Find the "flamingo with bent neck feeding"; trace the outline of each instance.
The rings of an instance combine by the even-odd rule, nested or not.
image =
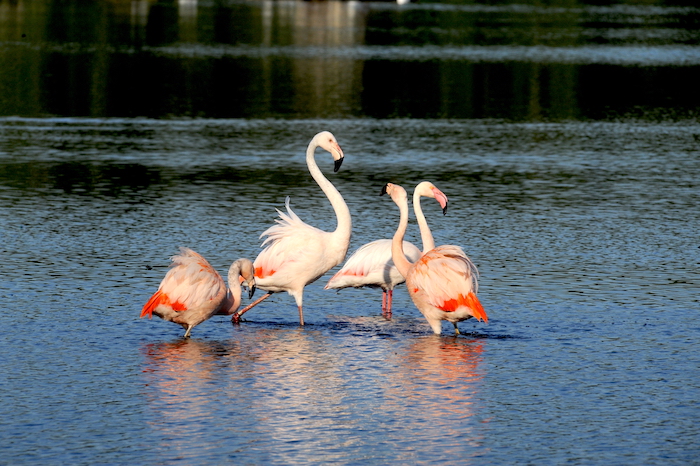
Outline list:
[[[342,262],[346,255],[350,241],[352,226],[350,212],[342,196],[334,186],[322,173],[315,161],[315,150],[319,147],[329,152],[335,161],[334,171],[338,171],[344,158],[344,153],[331,132],[323,131],[314,136],[306,149],[306,162],[311,175],[331,203],[337,219],[337,228],[330,233],[304,223],[292,210],[287,196],[286,203],[287,214],[277,210],[279,217],[276,225],[272,226],[262,233],[261,237],[267,236],[262,245],[263,249],[254,261],[256,286],[267,291],[265,295],[243,309],[233,314],[233,321],[238,322],[241,315],[274,293],[285,291],[294,297],[298,308],[300,325],[304,325],[303,310],[303,294],[305,286],[317,280],[329,270]]]
[[[253,296],[255,287],[253,263],[248,259],[242,258],[237,260],[230,266],[228,274],[228,290],[220,274],[199,254],[189,248],[181,247],[180,254],[172,257],[171,268],[161,282],[159,288],[143,307],[140,317],[156,315],[167,321],[171,321],[180,325],[186,329],[185,338],[190,336],[192,328],[215,315],[231,315],[241,306],[241,282],[245,281],[249,288],[249,299]]]
[[[488,317],[476,295],[478,288],[478,270],[460,247],[451,245],[440,246],[427,252],[416,263],[411,263],[404,254],[402,247],[403,240],[408,224],[408,203],[406,191],[399,185],[389,183],[382,189],[382,194],[388,194],[400,209],[400,219],[398,228],[392,240],[392,257],[399,272],[405,277],[408,290],[413,302],[426,319],[436,335],[440,334],[443,319],[451,322],[454,326],[456,335],[460,334],[457,323],[472,317],[488,323]]]
[[[398,285],[405,282],[405,278],[397,270],[392,260],[392,239],[381,239],[373,241],[362,246],[348,259],[343,267],[329,280],[324,289],[341,289],[351,287],[357,288],[366,287],[382,289],[382,315],[390,320],[392,313],[393,289]],[[407,241],[403,241],[403,250],[409,261],[415,263],[421,256],[435,247],[434,239],[421,208],[420,197],[427,197],[436,199],[445,214],[447,210],[448,198],[430,182],[424,181],[417,185],[414,190],[413,199],[414,210],[420,231],[423,248],[422,252],[413,244]]]

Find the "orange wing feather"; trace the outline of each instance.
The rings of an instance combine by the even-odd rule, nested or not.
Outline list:
[[[258,278],[263,278],[274,275],[276,271],[277,270],[266,270],[262,268],[264,267],[256,267],[254,271],[254,276]]]
[[[155,308],[160,304],[161,296],[161,290],[155,292],[144,306],[141,313],[140,318],[147,316],[152,319],[152,313]]]
[[[186,305],[177,301],[171,303],[170,299],[167,294],[163,293],[163,292],[159,290],[152,295],[152,296],[144,306],[141,313],[140,317],[148,316],[150,319],[155,308],[162,304],[171,307],[175,311],[183,311],[187,310]]]
[[[414,286],[412,290],[415,294],[421,289],[427,292],[428,300],[437,308],[446,312],[453,312],[462,307],[466,307],[470,309],[472,315],[480,321],[488,322],[488,317],[475,292],[478,288],[477,277],[478,271],[471,261],[458,246],[442,246],[428,252],[417,261],[413,268],[414,274],[411,281]],[[460,290],[454,289],[455,285],[463,289]]]
[[[488,323],[488,317],[476,295],[472,291],[466,295],[459,294],[457,298],[445,301],[441,306],[437,306],[442,310],[448,312],[453,312],[462,306],[466,306],[471,310],[474,317],[481,321]]]

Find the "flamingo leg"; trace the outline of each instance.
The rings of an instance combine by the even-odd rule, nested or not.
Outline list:
[[[457,336],[461,334],[459,330],[456,322],[453,322],[453,323],[455,330],[455,336]]]
[[[392,311],[393,293],[393,289],[391,289],[387,291],[387,308],[385,317],[390,320],[392,316]]]
[[[299,316],[300,325],[303,326],[304,326],[303,312],[302,307],[303,306],[298,306]]]
[[[194,326],[188,325],[186,329],[186,333],[184,334],[183,338],[188,338],[190,337],[190,333],[193,327]]]
[[[273,294],[269,292],[264,295],[258,299],[241,310],[240,310],[236,312],[232,315],[232,322],[237,323],[239,322],[240,318],[240,316]]]
[[[385,290],[382,290],[382,315],[385,315],[386,311],[386,300],[387,294]]]

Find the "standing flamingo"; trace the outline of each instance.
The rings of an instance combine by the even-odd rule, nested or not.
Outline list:
[[[188,248],[180,247],[180,254],[172,257],[171,269],[167,272],[158,289],[143,307],[140,317],[156,315],[167,321],[177,323],[186,329],[185,338],[189,338],[192,328],[215,315],[230,315],[239,308],[241,301],[241,281],[245,281],[249,289],[249,300],[255,291],[254,272],[252,261],[242,258],[235,261],[231,266],[228,273],[229,290],[219,274],[201,255]]]
[[[406,281],[393,264],[391,247],[392,239],[380,239],[363,245],[347,260],[345,264],[329,281],[324,289],[341,289],[349,287],[366,287],[382,289],[382,315],[391,318],[394,287]],[[421,208],[420,197],[428,197],[436,199],[441,206],[445,215],[447,208],[448,200],[446,196],[430,182],[424,181],[415,186],[413,197],[414,211],[419,225],[423,247],[422,252],[410,242],[403,241],[403,250],[410,262],[416,262],[422,255],[435,247],[434,239]]]
[[[388,183],[382,191],[382,195],[387,192],[400,209],[399,225],[392,241],[392,257],[398,270],[406,279],[407,288],[414,303],[429,323],[435,334],[441,334],[441,320],[453,322],[456,336],[460,333],[456,323],[474,317],[488,323],[488,317],[476,295],[478,288],[478,270],[460,247],[450,245],[440,246],[429,251],[414,263],[408,262],[401,248],[408,222],[408,203],[406,191],[399,185]]]
[[[335,163],[334,172],[340,168],[345,155],[331,132],[324,131],[316,134],[309,144],[306,151],[306,161],[310,174],[330,201],[337,218],[337,229],[332,232],[326,232],[305,223],[291,210],[289,196],[285,202],[287,214],[277,210],[280,219],[276,220],[277,224],[272,226],[262,233],[261,237],[268,236],[261,245],[265,247],[254,261],[256,286],[267,291],[265,295],[233,315],[232,321],[238,322],[241,315],[274,293],[285,291],[294,297],[298,308],[300,325],[304,325],[303,312],[303,293],[305,286],[315,281],[329,270],[343,261],[349,246],[352,226],[350,212],[342,196],[334,186],[323,174],[315,162],[315,151],[318,146],[331,153]]]

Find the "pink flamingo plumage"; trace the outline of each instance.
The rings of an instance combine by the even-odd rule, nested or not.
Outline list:
[[[373,241],[362,246],[347,260],[345,264],[328,282],[324,289],[341,289],[349,287],[366,287],[382,289],[382,314],[389,319],[392,313],[393,289],[398,285],[405,282],[405,278],[401,275],[392,262],[391,239],[381,239]],[[403,241],[403,251],[411,263],[416,262],[422,255],[435,247],[434,239],[421,208],[420,197],[428,197],[436,199],[443,209],[443,215],[447,211],[448,198],[430,182],[425,181],[418,184],[414,190],[413,199],[414,210],[420,230],[423,247],[422,253],[415,245],[407,241]]]
[[[272,226],[262,233],[261,237],[268,236],[262,244],[264,248],[254,261],[256,287],[268,291],[264,296],[234,314],[232,320],[238,322],[241,315],[274,293],[285,291],[294,297],[298,308],[300,325],[304,325],[303,312],[303,293],[305,286],[317,280],[329,270],[342,262],[345,258],[349,246],[352,227],[350,212],[342,196],[329,180],[322,173],[315,161],[315,151],[319,146],[331,154],[335,162],[334,172],[339,169],[344,158],[344,153],[331,132],[323,131],[314,136],[306,149],[306,161],[310,174],[330,201],[337,218],[337,228],[332,232],[326,232],[303,222],[291,209],[288,196],[285,203],[287,214],[278,210],[279,218],[276,225]]]
[[[228,273],[229,288],[216,270],[200,255],[189,248],[181,247],[180,254],[172,257],[171,267],[155,292],[144,306],[140,317],[156,315],[167,321],[177,323],[186,329],[185,338],[189,338],[192,328],[215,315],[230,315],[239,308],[241,301],[241,282],[245,281],[249,289],[249,299],[254,294],[255,286],[253,264],[249,259],[242,258],[235,261],[231,266]]]
[[[436,335],[441,333],[441,322],[445,319],[454,325],[456,335],[459,335],[458,322],[474,317],[478,320],[488,322],[488,317],[476,295],[478,288],[478,270],[460,247],[451,245],[440,246],[429,251],[414,263],[409,262],[401,249],[408,222],[408,203],[406,191],[399,185],[388,183],[381,192],[388,194],[400,209],[400,219],[398,228],[392,240],[392,256],[395,266],[405,278],[408,291],[415,305],[427,320]]]

